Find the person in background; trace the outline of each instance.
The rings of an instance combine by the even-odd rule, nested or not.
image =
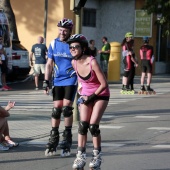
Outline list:
[[[12,89],[11,87],[7,86],[6,80],[6,76],[8,72],[8,61],[7,56],[4,49],[3,44],[3,37],[0,37],[0,62],[1,76],[0,76],[1,78],[2,86],[1,90],[3,90],[7,91]]]
[[[89,42],[89,54],[93,56],[94,57],[98,56],[97,55],[97,48],[95,46],[95,42],[92,38]]]
[[[124,74],[122,80],[122,90],[127,91],[134,90],[133,83],[134,83],[133,81],[135,74],[135,67],[138,67],[138,64],[135,58],[135,55],[133,49],[134,44],[133,35],[131,32],[127,32],[125,35],[125,37],[122,42],[121,44],[122,48],[122,52],[124,67]],[[129,85],[130,83],[131,87],[130,89]]]
[[[44,38],[40,36],[39,36],[37,40],[37,43],[33,45],[31,50],[30,57],[31,66],[35,65],[34,66],[35,82],[35,90],[39,90],[39,79],[40,71],[43,75],[45,72],[46,60],[47,48],[45,44],[43,44],[44,40]],[[35,64],[33,64],[33,54],[35,57]]]
[[[9,128],[7,118],[8,117],[10,116],[9,111],[10,109],[14,107],[15,103],[16,102],[12,102],[10,100],[5,108],[4,108],[0,106],[0,150],[4,151],[9,150],[9,148],[18,146],[20,144],[18,143],[17,143],[11,140],[11,138],[9,134]]]
[[[73,164],[72,168],[75,169],[83,168],[86,163],[86,148],[87,136],[88,128],[91,133],[93,144],[92,158],[88,166],[92,169],[100,168],[102,160],[101,155],[101,136],[99,127],[100,121],[105,110],[108,104],[110,93],[108,85],[106,78],[97,61],[95,57],[89,55],[88,46],[88,42],[85,36],[81,34],[76,34],[71,36],[67,42],[69,46],[71,54],[73,57],[72,64],[75,70],[78,77],[78,82],[82,84],[82,87],[80,91],[80,98],[78,99],[79,103],[80,118],[78,130],[78,145],[76,158]]]
[[[142,71],[141,78],[141,90],[144,91],[149,91],[153,92],[154,90],[151,88],[150,87],[152,76],[152,67],[154,59],[154,53],[153,46],[149,45],[149,38],[147,37],[143,37],[143,44],[140,48],[140,55]],[[147,84],[146,89],[144,85],[145,78],[146,72],[147,74]]]
[[[52,86],[53,86],[52,90],[53,102],[52,116],[51,120],[52,128],[50,135],[49,141],[46,146],[45,156],[55,155],[58,142],[62,150],[61,152],[61,156],[69,156],[72,143],[72,135],[73,113],[73,109],[72,105],[76,94],[77,88],[77,77],[71,63],[72,59],[71,54],[69,50],[69,46],[66,42],[70,36],[73,28],[73,23],[71,19],[63,18],[65,19],[60,20],[57,25],[59,29],[59,36],[51,42],[48,51],[48,58],[46,66],[45,75],[45,79],[43,83],[44,94],[49,94],[49,81],[51,78],[52,70],[53,72],[53,81]],[[59,143],[59,128],[61,116],[62,113],[64,117],[65,128],[63,132],[63,139],[60,143]]]
[[[100,54],[100,61],[101,67],[105,75],[106,79],[108,79],[108,66],[110,54],[110,43],[108,41],[107,37],[103,37],[102,40],[103,44],[102,49],[97,52]]]

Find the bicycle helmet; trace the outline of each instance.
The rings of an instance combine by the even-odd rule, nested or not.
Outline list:
[[[133,35],[131,32],[127,32],[125,35],[125,38],[129,38],[134,36]]]
[[[72,35],[68,40],[67,43],[70,44],[74,42],[79,42],[82,48],[84,47],[88,47],[88,41],[86,37],[84,35],[80,34],[76,34]]]
[[[73,21],[71,19],[67,19],[65,18],[61,20],[60,20],[57,25],[59,27],[68,28],[72,30],[73,26]]]
[[[143,41],[147,43],[148,41],[149,43],[149,38],[146,36],[144,36],[143,39]]]

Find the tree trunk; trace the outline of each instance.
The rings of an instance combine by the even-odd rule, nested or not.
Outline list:
[[[10,32],[14,33],[13,34],[13,39],[18,40],[19,40],[17,29],[16,23],[15,16],[12,9],[10,2],[10,0],[0,0],[0,9],[1,7],[4,11],[8,19]]]

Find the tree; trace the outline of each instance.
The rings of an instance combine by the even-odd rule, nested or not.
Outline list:
[[[8,19],[10,31],[13,32],[13,39],[18,40],[19,40],[17,29],[16,23],[15,16],[12,9],[11,5],[10,0],[0,0],[0,8],[3,9]]]
[[[163,26],[163,27],[167,27],[166,28],[164,32],[167,36],[168,35],[170,34],[169,30],[170,24],[170,0],[145,0],[144,10],[145,9],[150,14],[152,13],[157,15],[157,19],[156,23]]]

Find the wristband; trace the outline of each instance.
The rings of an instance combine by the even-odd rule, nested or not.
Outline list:
[[[46,90],[46,92],[48,87],[49,89],[49,80],[44,80],[43,83],[43,90]]]

